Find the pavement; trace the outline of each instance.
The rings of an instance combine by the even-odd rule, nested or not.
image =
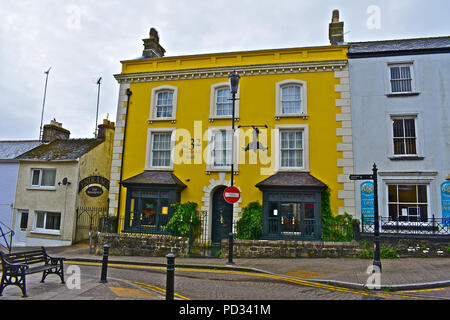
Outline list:
[[[176,268],[200,268],[222,270],[234,270],[279,275],[352,289],[366,289],[371,282],[367,279],[375,279],[369,269],[372,265],[373,260],[359,259],[317,258],[275,259],[252,259],[234,258],[234,265],[227,265],[228,259],[212,258],[182,258],[176,257],[175,262]],[[377,289],[395,291],[434,288],[450,287],[450,258],[400,258],[382,260],[382,273],[378,276],[379,280]],[[83,290],[65,290],[61,284],[58,277],[50,277],[46,280],[47,286],[45,290],[37,291],[39,287],[40,274],[33,274],[27,277],[27,290],[35,282],[37,283],[33,297],[41,300],[56,299],[86,300],[99,299],[127,299],[131,297],[136,298],[161,300],[165,299],[163,289],[158,291],[153,288],[148,290],[129,281],[121,279],[108,278],[108,284],[100,283],[98,278],[84,278]],[[98,255],[89,254],[89,248],[85,243],[66,247],[47,247],[48,254],[59,257],[64,257],[69,261],[65,263],[70,265],[70,261],[87,262],[101,262],[103,257]],[[120,256],[109,255],[108,264],[125,264],[155,266],[165,267],[167,262],[166,257]],[[9,285],[5,290],[2,298],[12,299],[21,297],[20,290]],[[24,251],[30,248],[17,248],[13,251]],[[37,278],[28,280],[30,276]]]

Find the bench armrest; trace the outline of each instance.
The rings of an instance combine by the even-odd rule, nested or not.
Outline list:
[[[2,256],[2,272],[6,274],[24,274],[27,269],[29,269],[29,266],[24,264],[13,264],[6,261],[5,261]]]
[[[49,263],[52,265],[62,264],[63,262],[66,258],[60,257],[53,257],[49,255],[48,254],[45,249],[46,248],[42,247],[43,251],[44,251],[46,260],[46,264],[50,264]]]

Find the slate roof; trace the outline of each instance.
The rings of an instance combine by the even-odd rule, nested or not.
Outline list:
[[[24,153],[42,144],[37,140],[18,140],[16,141],[0,141],[0,160],[10,160],[14,159]]]
[[[313,187],[326,188],[327,186],[326,184],[306,172],[279,172],[262,181],[255,185],[255,186],[259,188],[264,187]]]
[[[159,185],[178,186],[183,188],[187,186],[171,172],[167,171],[146,171],[144,172],[121,182],[124,186],[131,185],[131,184],[138,185]]]
[[[79,158],[83,155],[91,150],[103,142],[103,140],[99,139],[68,139],[66,140],[60,139],[47,144],[43,144],[38,147],[31,150],[17,157],[16,159],[23,160],[37,160],[48,161],[75,160]]]
[[[407,52],[416,53],[434,51],[443,52],[450,51],[450,36],[443,37],[423,38],[390,40],[362,42],[352,42],[348,43],[350,46],[348,53],[348,57],[354,57],[360,55],[384,55],[402,52]]]

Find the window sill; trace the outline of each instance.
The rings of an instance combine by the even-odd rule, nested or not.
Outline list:
[[[32,234],[36,234],[53,235],[57,236],[61,235],[61,231],[59,230],[52,231],[50,230],[40,229],[36,229],[31,231]]]
[[[173,171],[173,167],[147,167],[143,169],[145,170],[143,171]]]
[[[177,123],[176,122],[176,118],[152,118],[154,119],[150,119],[149,118],[148,123],[151,124],[154,122],[162,122],[166,121],[169,122],[169,121],[173,124]]]
[[[423,160],[426,158],[422,156],[417,156],[411,155],[409,156],[391,156],[388,158],[392,161],[414,161]]]
[[[229,173],[231,172],[231,168],[207,168],[205,172],[206,172],[207,175],[209,175],[213,172],[222,172]],[[234,170],[234,171],[233,175],[234,173],[235,175],[239,174],[239,170]]]
[[[310,172],[309,169],[297,167],[293,168],[278,168],[277,172]]]
[[[56,191],[56,188],[54,187],[28,187],[25,189],[29,190],[33,190],[48,191]]]
[[[412,96],[416,96],[420,94],[420,92],[405,92],[403,93],[387,93],[386,96],[389,97],[403,97]]]
[[[280,118],[293,118],[291,117],[302,118],[304,120],[306,120],[310,117],[308,116],[310,115],[303,113],[299,114],[276,114],[275,116],[275,120],[280,120]]]
[[[209,122],[214,122],[216,120],[232,120],[232,117],[230,116],[210,116],[209,118]],[[240,121],[240,118],[235,116],[235,121]]]

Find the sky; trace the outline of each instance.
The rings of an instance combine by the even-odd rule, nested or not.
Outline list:
[[[109,0],[0,0],[0,140],[37,140],[39,135],[46,77],[45,71],[50,68],[43,118],[44,125],[55,119],[71,132],[71,138],[94,138],[98,88],[97,81],[101,76],[98,123],[107,118],[115,122],[119,87],[113,75],[121,72],[121,61],[141,57],[143,49],[143,39],[148,37],[151,26],[158,30],[161,45],[166,49],[166,56],[189,55],[207,53],[329,45],[328,34],[328,25],[331,21],[332,9],[340,10],[340,20],[344,21],[345,41],[349,42],[443,36],[450,36],[450,2],[446,0],[362,0],[358,1],[298,0]]]

